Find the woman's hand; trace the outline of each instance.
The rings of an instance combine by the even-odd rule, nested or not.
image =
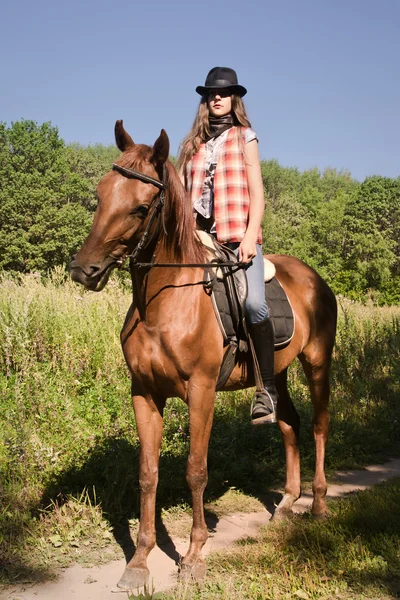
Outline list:
[[[246,234],[238,248],[238,258],[240,262],[249,263],[256,255],[256,239],[252,239],[251,237]]]

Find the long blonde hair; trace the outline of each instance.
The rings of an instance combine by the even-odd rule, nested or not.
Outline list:
[[[210,133],[209,122],[209,115],[210,115],[207,96],[202,96],[199,105],[197,113],[191,129],[182,142],[178,159],[178,167],[181,172],[184,172],[188,163],[191,159],[198,151],[201,144],[205,142]],[[238,127],[251,127],[242,98],[236,94],[232,94],[232,108],[231,112],[234,120],[234,125]]]

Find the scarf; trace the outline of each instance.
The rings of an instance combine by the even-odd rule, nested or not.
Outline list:
[[[225,131],[231,128],[234,124],[233,118],[232,114],[228,114],[228,115],[217,117],[210,115],[209,118],[209,122],[210,134],[206,137],[205,142],[209,141],[210,139],[215,138],[222,134]]]

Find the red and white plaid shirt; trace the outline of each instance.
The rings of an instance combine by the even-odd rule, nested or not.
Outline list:
[[[224,145],[221,149],[214,176],[214,213],[217,239],[220,243],[235,242],[242,242],[247,229],[248,223],[250,201],[244,156],[244,148],[247,128],[241,127],[232,127],[228,132]],[[188,164],[186,170],[186,185],[191,197],[192,203],[196,202],[202,195],[206,176],[205,163],[205,145],[204,142]],[[260,228],[256,243],[262,244],[262,233]]]

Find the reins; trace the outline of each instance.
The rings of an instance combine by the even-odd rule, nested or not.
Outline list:
[[[153,211],[147,224],[142,236],[137,245],[131,254],[125,256],[125,258],[130,258],[130,268],[146,268],[150,269],[155,267],[164,268],[212,268],[219,267],[234,268],[237,270],[244,268],[250,264],[244,262],[224,261],[215,260],[205,263],[154,263],[155,257],[154,255],[152,261],[147,263],[137,262],[137,257],[140,252],[147,247],[151,240],[148,238],[151,227],[155,219],[161,217],[164,233],[167,235],[164,218],[165,198],[165,193],[167,189],[167,172],[166,165],[163,166],[163,180],[161,181],[154,178],[134,169],[123,167],[113,162],[112,169],[127,177],[131,177],[155,186],[161,191],[154,196],[148,210],[152,207],[154,201],[158,198],[154,205]]]
[[[174,268],[193,268],[198,267],[207,268],[224,267],[235,268],[238,270],[244,268],[251,263],[238,262],[230,261],[220,261],[216,260],[211,262],[203,263],[156,263],[152,261],[148,263],[134,263],[132,266],[139,268],[152,268],[156,267],[169,268],[169,267]],[[128,254],[127,258],[130,256]]]

